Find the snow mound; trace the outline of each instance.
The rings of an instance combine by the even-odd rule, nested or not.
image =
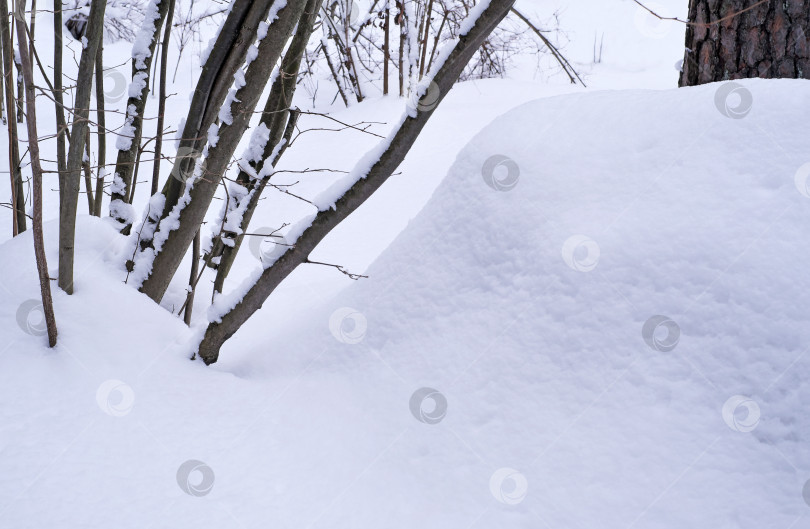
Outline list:
[[[804,266],[810,256],[810,198],[806,184],[810,168],[803,130],[810,113],[810,85],[806,81],[757,81],[665,91],[602,92],[540,100],[516,108],[489,125],[460,153],[448,175],[420,215],[369,270],[370,277],[337,300],[331,324],[339,339],[366,349],[390,376],[394,387],[380,387],[380,395],[399,391],[401,403],[389,413],[406,415],[409,394],[425,405],[425,416],[447,414],[435,424],[417,424],[375,466],[374,476],[353,487],[353,505],[341,504],[340,511],[353,512],[358,527],[657,527],[787,527],[808,514],[810,467],[810,420],[803,408],[810,397],[810,295],[810,279]],[[442,396],[431,398],[416,390],[431,387]]]
[[[8,294],[0,308],[5,349],[0,366],[0,517],[11,527],[47,526],[357,528],[599,527],[728,528],[794,527],[809,511],[802,491],[810,476],[810,421],[801,406],[810,399],[808,274],[810,207],[805,129],[810,112],[810,85],[804,81],[753,81],[676,90],[601,92],[546,99],[524,105],[495,120],[466,147],[426,207],[360,281],[294,327],[267,317],[274,309],[263,309],[233,338],[212,370],[176,355],[189,334],[179,321],[120,281],[121,270],[108,271],[126,246],[107,225],[83,219],[76,266],[84,271],[73,297],[54,294],[61,346],[48,352],[34,322],[27,332],[15,322],[15,310],[37,293],[34,267],[14,267],[14,261],[34,262],[25,236],[0,246],[0,278]],[[55,230],[46,241],[55,249]]]

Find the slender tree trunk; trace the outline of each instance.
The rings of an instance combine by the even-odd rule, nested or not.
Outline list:
[[[289,131],[288,114],[294,126],[299,112],[288,112],[292,104],[302,60],[323,0],[308,0],[295,34],[286,52],[266,103],[260,124],[265,126],[270,131],[268,139],[258,160],[249,161],[253,176],[242,170],[237,177],[236,184],[248,190],[246,194],[231,193],[226,215],[232,212],[244,211],[240,221],[240,233],[225,231],[213,241],[211,255],[219,258],[214,286],[214,291],[222,293],[224,281],[239,250],[245,232],[251,219],[259,198],[270,176],[258,177],[263,172],[265,161],[276,155],[270,162],[274,167],[282,153],[276,151],[284,133]],[[223,238],[234,242],[229,245],[223,244]],[[249,201],[247,207],[243,208],[245,200]]]
[[[430,31],[430,26],[433,8],[433,0],[429,0],[425,16],[424,34],[420,42],[421,50],[421,56],[419,68],[419,78],[421,79],[424,75],[426,63],[426,56]]]
[[[95,62],[96,95],[97,117],[98,164],[95,195],[93,212],[91,214],[97,217],[101,216],[106,170],[106,129],[105,106],[104,76],[103,57],[103,41],[100,42]]]
[[[81,175],[81,168],[84,148],[85,132],[88,126],[89,108],[92,85],[92,79],[98,46],[102,36],[104,13],[107,2],[100,0],[92,0],[89,16],[85,32],[87,44],[82,53],[79,64],[77,88],[71,133],[72,140],[69,147],[64,187],[60,190],[64,196],[61,203],[60,218],[60,227],[59,270],[58,285],[68,294],[73,294],[73,271],[76,216]]]
[[[186,325],[190,325],[191,321],[193,307],[193,303],[196,287],[196,279],[199,271],[200,251],[200,232],[198,231],[193,240],[192,249],[192,259],[189,283],[189,288],[185,304],[184,317],[184,321]]]
[[[35,94],[32,69],[25,29],[25,20],[16,19],[18,43],[27,95],[27,120],[29,153],[33,178],[33,237],[36,261],[40,284],[42,301],[48,337],[49,346],[54,347],[57,342],[57,330],[54,313],[44,243],[42,224],[42,170],[40,158],[36,118]]]
[[[165,117],[167,76],[167,69],[168,53],[171,37],[172,23],[174,16],[175,0],[169,0],[169,5],[166,20],[161,50],[160,67],[159,95],[157,125],[157,131],[152,179],[151,186],[151,196],[154,196],[158,191],[162,150]]]
[[[244,322],[258,310],[277,286],[300,265],[308,261],[308,256],[328,233],[367,200],[393,173],[400,164],[435,110],[449,91],[474,53],[510,10],[515,0],[492,0],[479,16],[469,31],[461,37],[432,80],[438,86],[439,97],[435,107],[431,105],[429,110],[420,111],[414,116],[408,115],[389,138],[388,147],[370,169],[357,169],[358,181],[332,206],[319,211],[312,223],[275,263],[266,269],[241,300],[217,322],[210,323],[197,349],[201,357],[208,365],[216,361],[222,344],[239,329]]]
[[[386,0],[385,8],[384,27],[384,52],[383,75],[383,94],[386,95],[389,93],[389,71],[390,49],[390,4],[388,0]]]
[[[210,148],[202,175],[193,181],[188,202],[180,211],[176,229],[169,231],[161,250],[157,254],[152,263],[151,273],[139,289],[158,303],[161,299],[201,225],[223,175],[239,142],[247,129],[249,122],[276,63],[295,26],[301,18],[306,2],[302,0],[288,0],[287,4],[279,10],[269,32],[259,43],[258,52],[244,75],[244,85],[237,91],[230,106],[231,123],[224,124],[219,128],[217,144]]]
[[[25,95],[23,75],[22,72],[19,55],[15,53],[15,63],[17,74],[17,96],[16,100],[17,108],[17,123],[24,123],[25,105]]]
[[[397,0],[397,7],[399,11],[397,15],[397,20],[400,26],[398,57],[398,64],[399,96],[402,97],[405,95],[405,85],[404,81],[405,77],[404,58],[405,46],[407,38],[408,23],[405,14],[404,0]]]
[[[53,0],[54,17],[54,94],[57,135],[56,139],[57,149],[57,164],[60,193],[60,219],[62,215],[64,194],[61,190],[65,189],[65,180],[67,173],[67,163],[66,144],[67,126],[65,118],[63,98],[63,43],[62,0]]]
[[[0,38],[0,79],[3,79],[0,82],[0,120],[4,126],[7,124],[7,119],[5,107],[5,85],[4,62],[2,59],[2,44],[3,46],[2,38]]]
[[[90,130],[88,126],[85,135],[85,156],[82,165],[84,174],[85,184],[88,206],[88,214],[92,216],[94,212],[94,198],[92,184],[92,176],[90,160]]]
[[[689,86],[725,80],[759,77],[764,78],[810,78],[810,0],[786,0],[759,2],[752,0],[689,0],[689,23],[686,30],[686,49],[679,86]]]
[[[132,178],[140,148],[143,126],[143,117],[149,93],[149,76],[157,42],[170,4],[170,0],[157,0],[156,4],[150,4],[141,32],[151,33],[147,54],[138,47],[138,42],[133,46],[132,69],[132,87],[141,87],[136,96],[131,88],[126,107],[127,108],[124,126],[116,144],[118,152],[111,190],[110,215],[122,224],[122,233],[128,234],[131,226],[132,216],[129,204],[132,193]]]
[[[9,139],[9,162],[12,194],[13,220],[12,232],[14,236],[26,230],[25,201],[20,162],[19,140],[16,111],[16,105],[12,77],[14,66],[14,57],[10,26],[8,18],[5,14],[9,12],[7,0],[0,0],[0,11],[3,15],[0,19],[0,40],[2,40],[2,47],[4,67],[4,80],[7,112],[8,116],[7,123]]]

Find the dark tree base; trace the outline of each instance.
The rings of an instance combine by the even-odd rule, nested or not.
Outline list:
[[[697,24],[687,26],[685,58],[678,86],[689,86],[732,79],[753,78],[810,78],[810,0],[771,0],[741,14],[722,20],[755,4],[758,0],[690,0],[689,21]],[[699,25],[718,20],[723,21],[710,25]]]

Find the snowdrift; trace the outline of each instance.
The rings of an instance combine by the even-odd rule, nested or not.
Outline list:
[[[72,299],[56,296],[63,341],[53,353],[43,347],[44,338],[23,332],[15,320],[18,306],[36,294],[33,266],[12,278],[13,262],[30,258],[24,238],[0,246],[2,281],[8,294],[0,308],[5,349],[0,359],[0,515],[10,527],[74,526],[93,527],[356,527],[568,527],[735,528],[798,527],[810,508],[810,420],[801,406],[810,399],[810,295],[806,263],[810,254],[810,167],[804,131],[810,114],[810,85],[804,81],[753,81],[676,90],[600,92],[539,100],[512,110],[489,125],[462,152],[426,207],[369,270],[369,277],[318,308],[301,314],[297,328],[283,327],[271,317],[273,297],[211,370],[178,354],[189,335],[169,314],[145,301],[87,256],[87,266],[99,271]],[[105,226],[95,225],[96,253],[118,240]]]

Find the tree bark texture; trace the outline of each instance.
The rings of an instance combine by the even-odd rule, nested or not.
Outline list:
[[[747,78],[810,78],[810,0],[773,0],[756,5],[759,0],[690,0],[683,67],[678,86],[690,86],[719,81]]]

